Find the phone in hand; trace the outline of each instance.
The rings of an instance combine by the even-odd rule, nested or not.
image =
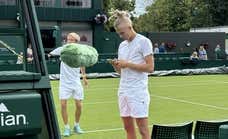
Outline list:
[[[114,63],[113,62],[113,59],[106,59],[106,61],[110,64]]]

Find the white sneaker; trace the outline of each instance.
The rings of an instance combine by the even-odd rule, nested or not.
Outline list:
[[[84,132],[80,127],[79,125],[75,126],[74,127],[74,132],[79,134],[83,134]]]

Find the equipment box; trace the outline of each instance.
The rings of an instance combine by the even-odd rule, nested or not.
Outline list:
[[[17,91],[12,93],[4,92],[0,92],[0,138],[7,137],[12,137],[21,138],[21,137],[37,135],[41,132],[41,121],[42,115],[41,96],[35,91],[30,91],[32,90],[28,91]]]

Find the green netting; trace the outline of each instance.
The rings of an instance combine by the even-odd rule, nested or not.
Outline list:
[[[192,135],[192,132],[193,122],[190,123],[182,125],[175,126],[174,124],[173,126],[155,125],[153,126],[151,139],[191,139]]]
[[[219,127],[220,125],[228,123],[228,121],[219,121],[215,122],[217,121],[212,122],[206,121],[197,121],[196,124],[194,134],[194,138],[197,139],[218,139],[219,133]]]
[[[98,54],[95,48],[91,47],[91,46],[79,44],[72,43],[70,44],[66,44],[63,50],[62,49],[61,54],[60,56],[62,61],[68,65],[69,66],[74,68],[81,67],[89,67],[95,64],[98,60]]]

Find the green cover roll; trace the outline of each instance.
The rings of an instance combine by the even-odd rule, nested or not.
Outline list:
[[[62,61],[68,65],[69,66],[73,68],[84,67],[89,67],[97,63],[98,59],[98,54],[96,49],[91,46],[86,45],[82,44],[70,43],[65,45],[62,51],[60,56]]]

